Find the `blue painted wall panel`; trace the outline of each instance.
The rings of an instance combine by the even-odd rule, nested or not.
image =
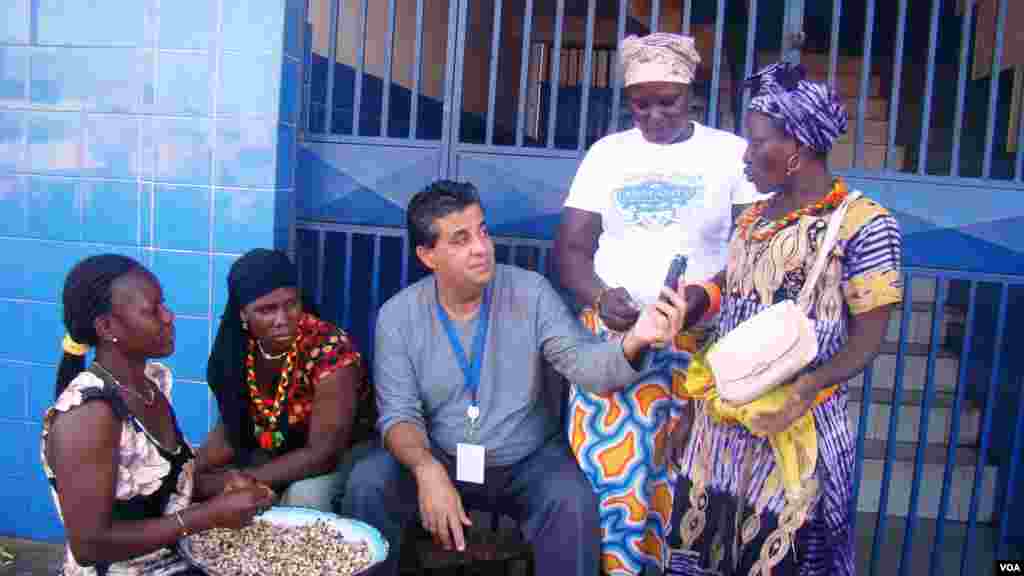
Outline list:
[[[177,384],[172,399],[184,430],[191,441],[201,441],[215,416],[204,381],[211,331],[217,327],[210,311],[222,305],[226,265],[243,250],[274,245],[276,193],[291,194],[293,177],[300,52],[293,38],[286,47],[286,1],[184,0],[174,2],[99,0],[14,0],[0,4],[0,266],[5,271],[0,291],[0,368],[6,401],[0,413],[0,429],[6,438],[0,460],[0,534],[59,541],[63,536],[38,459],[41,416],[52,399],[62,328],[60,292],[69,267],[85,256],[107,252],[131,255],[156,271],[179,318],[177,352],[166,362],[174,368]],[[301,31],[301,2],[288,0],[290,27]],[[283,66],[286,48],[294,62]]]

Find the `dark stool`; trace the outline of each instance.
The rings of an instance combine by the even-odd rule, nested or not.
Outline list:
[[[434,543],[431,535],[418,523],[410,524],[404,535],[403,553],[400,562],[401,573],[420,574],[454,573],[461,576],[467,574],[494,574],[499,572],[507,576],[514,574],[533,576],[533,559],[532,546],[523,539],[518,525],[502,525],[500,512],[491,512],[489,526],[475,523],[466,530],[467,546],[463,552],[445,550]],[[526,564],[518,570],[512,570],[519,561]]]

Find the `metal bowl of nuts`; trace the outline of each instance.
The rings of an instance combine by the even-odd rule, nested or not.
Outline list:
[[[179,541],[179,548],[183,556],[210,576],[288,576],[328,574],[344,576],[354,576],[365,573],[373,566],[386,558],[389,546],[378,531],[366,523],[311,509],[292,507],[273,507],[255,518],[252,524],[240,530],[215,529],[192,535]]]

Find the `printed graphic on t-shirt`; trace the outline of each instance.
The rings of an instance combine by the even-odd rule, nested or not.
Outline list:
[[[681,222],[685,219],[684,212],[703,207],[705,183],[703,175],[651,174],[625,181],[613,194],[615,206],[621,216],[625,226],[635,226],[651,229],[664,228]]]

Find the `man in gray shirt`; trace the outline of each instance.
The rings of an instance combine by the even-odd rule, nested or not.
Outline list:
[[[601,393],[625,386],[637,376],[633,365],[650,345],[665,345],[680,328],[686,301],[668,289],[664,300],[647,308],[622,341],[605,342],[584,331],[545,278],[536,273],[494,263],[494,249],[475,188],[470,184],[439,180],[415,196],[408,206],[408,228],[418,259],[434,273],[397,294],[382,306],[377,319],[374,365],[374,383],[379,414],[378,427],[385,444],[354,465],[342,502],[342,512],[377,527],[391,545],[388,561],[376,573],[397,575],[402,529],[418,515],[423,526],[447,549],[464,550],[469,508],[496,509],[519,519],[535,553],[535,574],[565,576],[599,574],[599,529],[596,497],[571,454],[543,397],[543,361],[583,389]]]

